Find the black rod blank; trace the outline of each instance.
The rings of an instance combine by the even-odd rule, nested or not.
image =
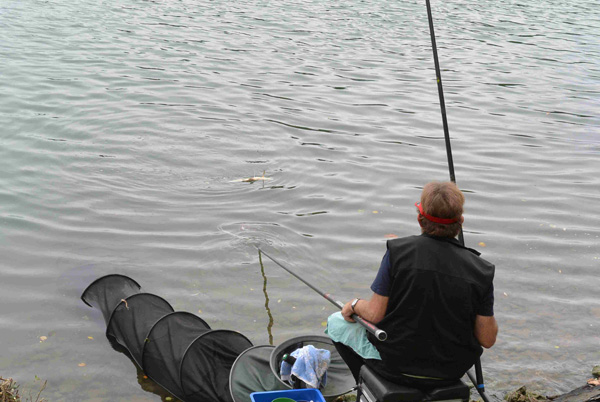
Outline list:
[[[263,251],[258,247],[254,246],[258,249],[258,251],[267,257],[277,265],[305,284],[317,293],[333,304],[341,310],[345,306],[339,302],[334,300],[328,293],[325,293],[310,283],[305,280],[294,272],[288,268],[271,256]],[[376,336],[377,339],[384,342],[387,338],[387,333],[384,331],[378,328],[373,324],[365,320],[359,316],[353,313],[352,317],[355,321],[367,329],[371,333]]]
[[[450,140],[443,89],[441,74],[438,56],[431,8],[429,0],[426,0],[426,3],[430,33],[435,67],[440,104],[445,140],[449,171],[451,181],[456,183],[455,173]],[[485,393],[485,388],[483,380],[482,368],[480,358],[476,358],[475,367],[476,378],[474,379],[471,373],[467,372],[469,377],[475,386],[480,395],[485,402],[489,402],[489,398]],[[462,227],[459,233],[459,241],[463,246],[465,245]]]

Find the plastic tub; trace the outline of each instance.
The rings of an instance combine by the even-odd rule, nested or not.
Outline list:
[[[278,398],[288,398],[298,402],[302,401],[313,402],[326,402],[321,392],[316,389],[292,389],[290,390],[259,392],[250,393],[251,402],[272,402]]]

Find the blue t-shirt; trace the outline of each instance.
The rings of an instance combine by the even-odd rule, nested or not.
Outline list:
[[[386,250],[376,277],[371,286],[371,290],[380,296],[389,297],[389,291],[392,279],[390,269],[391,271],[389,256],[389,250]],[[494,302],[494,287],[492,283],[486,295],[485,295],[479,308],[475,313],[482,316],[493,316],[494,314],[493,308]]]

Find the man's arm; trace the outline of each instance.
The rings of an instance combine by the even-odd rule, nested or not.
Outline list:
[[[370,300],[365,300],[361,299],[356,303],[353,312],[351,305],[352,301],[347,302],[342,309],[342,314],[347,321],[354,322],[351,317],[352,314],[356,314],[366,320],[374,324],[376,324],[382,320],[385,315],[389,298],[390,297],[382,296],[374,292]]]
[[[494,316],[486,316],[476,315],[476,317],[474,329],[474,333],[481,346],[485,348],[491,348],[495,344],[498,331],[498,325]]]

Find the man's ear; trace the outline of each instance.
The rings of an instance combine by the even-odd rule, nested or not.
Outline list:
[[[422,221],[423,217],[420,213],[417,218],[418,222],[421,228],[422,226],[423,228],[423,224]]]
[[[462,225],[464,222],[464,216],[461,215],[460,219],[459,220],[460,224]]]

